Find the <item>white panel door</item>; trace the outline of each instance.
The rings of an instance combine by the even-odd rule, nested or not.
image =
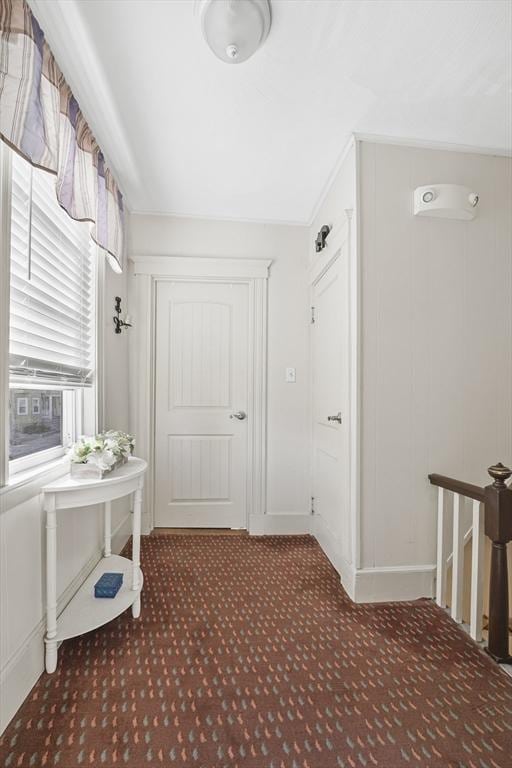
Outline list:
[[[312,403],[313,429],[313,489],[315,522],[321,541],[325,541],[328,553],[336,564],[340,556],[346,561],[350,561],[351,542],[348,497],[349,462],[348,443],[349,410],[348,405],[348,320],[346,270],[345,259],[340,255],[312,288],[315,321],[312,326]]]
[[[156,324],[155,430],[155,525],[162,527],[246,527],[247,426],[248,382],[248,285],[239,283],[199,282],[176,282],[157,283]]]

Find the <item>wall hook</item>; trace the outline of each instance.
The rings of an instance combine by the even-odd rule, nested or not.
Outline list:
[[[332,229],[327,225],[323,225],[317,235],[315,242],[315,247],[317,253],[322,251],[326,246],[326,239]]]
[[[113,318],[115,329],[115,333],[119,335],[122,331],[122,328],[132,327],[132,325],[129,321],[131,317],[127,316],[125,321],[121,319],[121,297],[117,296],[115,298],[115,307],[114,307],[116,314]]]

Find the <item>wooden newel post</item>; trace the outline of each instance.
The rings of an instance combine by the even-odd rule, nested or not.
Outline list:
[[[485,487],[485,534],[492,542],[489,606],[489,627],[487,652],[499,663],[512,663],[512,658],[509,653],[509,633],[508,628],[509,618],[507,548],[507,543],[512,540],[512,489],[507,488],[506,481],[512,474],[510,469],[499,463],[488,469],[489,474],[494,480],[493,484]]]

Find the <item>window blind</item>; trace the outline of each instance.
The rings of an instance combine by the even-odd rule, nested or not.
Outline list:
[[[49,173],[34,168],[13,152],[12,174],[9,365],[11,377],[25,381],[32,379],[40,383],[70,383],[83,386],[91,385],[93,372],[92,350],[93,318],[93,263],[89,224],[72,220],[59,206],[55,192],[55,178]]]

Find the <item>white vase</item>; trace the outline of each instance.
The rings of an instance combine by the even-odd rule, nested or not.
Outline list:
[[[71,477],[78,480],[85,479],[101,479],[103,476],[102,470],[96,465],[84,463],[74,463],[72,462],[70,466],[70,473]]]

